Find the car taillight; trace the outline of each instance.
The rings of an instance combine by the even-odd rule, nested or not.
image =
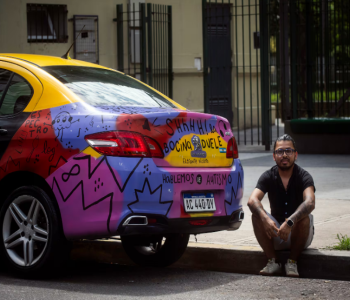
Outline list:
[[[149,137],[145,136],[144,137],[149,147],[151,154],[152,157],[159,158],[163,158],[164,156],[164,154],[159,145],[155,140]]]
[[[235,138],[233,136],[229,141],[227,145],[226,156],[228,158],[234,158],[234,159],[238,158],[238,150]]]
[[[85,139],[91,147],[101,154],[109,156],[139,157],[163,157],[163,153],[156,141],[150,138],[146,137],[139,133],[134,132],[122,131],[109,131],[107,132],[103,132],[87,135],[86,134]]]
[[[189,224],[193,226],[202,226],[210,224],[212,220],[210,219],[203,219],[201,220],[197,220],[189,221]]]

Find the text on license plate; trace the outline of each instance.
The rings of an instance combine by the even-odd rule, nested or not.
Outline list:
[[[216,211],[216,208],[214,198],[214,194],[212,193],[184,193],[183,198],[184,196],[184,207],[186,212],[211,212]]]

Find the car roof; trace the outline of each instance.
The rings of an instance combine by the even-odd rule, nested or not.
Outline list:
[[[39,67],[52,66],[62,65],[81,66],[89,67],[102,68],[106,69],[108,68],[95,64],[78,60],[72,59],[66,59],[54,56],[43,55],[31,54],[6,53],[5,53],[0,53],[0,58],[9,58],[16,59],[30,63]]]
[[[68,58],[68,59],[63,58],[55,56],[32,54],[10,53],[0,53],[0,60],[7,62],[14,63],[14,60],[18,60],[18,65],[24,66],[30,71],[37,69],[35,73],[38,77],[38,73],[42,72],[41,75],[45,77],[51,77],[47,72],[40,68],[50,66],[76,66],[98,68],[105,69],[120,73],[124,74],[123,73],[117,70],[116,70],[96,64],[78,60]],[[44,109],[49,107],[53,107],[65,104],[62,99],[54,104],[50,102],[40,100],[38,104],[36,104],[36,109]],[[176,107],[180,109],[185,110],[185,108],[171,99],[161,93],[150,86],[140,81],[141,83],[147,86],[164,97],[170,101],[175,104]],[[71,94],[71,98],[76,98],[76,95],[72,91],[67,90],[68,93]],[[81,99],[73,101],[81,101]],[[123,74],[128,76],[131,77],[130,75]],[[41,76],[41,81],[43,78]],[[48,90],[47,88],[44,90]],[[70,97],[66,98],[69,99]],[[71,100],[68,101],[72,102]]]

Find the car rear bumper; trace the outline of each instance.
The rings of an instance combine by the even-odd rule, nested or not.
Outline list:
[[[229,216],[223,216],[182,218],[170,219],[160,215],[144,214],[134,214],[128,215],[118,228],[118,235],[124,236],[135,235],[153,235],[173,233],[184,233],[193,234],[206,233],[227,230],[237,230],[240,226],[245,216],[242,208],[235,211]],[[134,223],[143,223],[141,224],[130,224],[131,217],[136,217]],[[146,223],[142,221],[148,219]],[[149,224],[148,220],[153,221]],[[146,219],[142,218],[146,216]]]
[[[135,234],[152,229],[142,228],[136,225],[134,229],[124,229],[123,225],[126,219],[132,215],[157,216],[164,221],[160,224],[156,223],[148,228],[154,227],[154,231],[202,233],[230,229],[229,221],[233,213],[242,207],[242,201],[244,181],[243,169],[239,159],[235,159],[233,165],[229,168],[187,168],[157,167],[152,158],[132,158],[99,156],[88,149],[71,159],[46,179],[52,189],[60,208],[64,233],[67,239],[97,238],[112,236],[119,234]],[[211,194],[210,198],[214,198],[215,204],[215,211],[210,211],[205,209],[199,210],[195,203],[193,208],[185,206],[184,196],[192,193]],[[210,223],[203,225],[191,225],[190,221],[198,219],[211,219]]]

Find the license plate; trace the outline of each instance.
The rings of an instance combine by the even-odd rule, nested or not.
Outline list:
[[[211,212],[216,211],[216,208],[214,198],[214,194],[212,193],[185,193],[183,194],[184,200],[184,207],[186,212]]]

